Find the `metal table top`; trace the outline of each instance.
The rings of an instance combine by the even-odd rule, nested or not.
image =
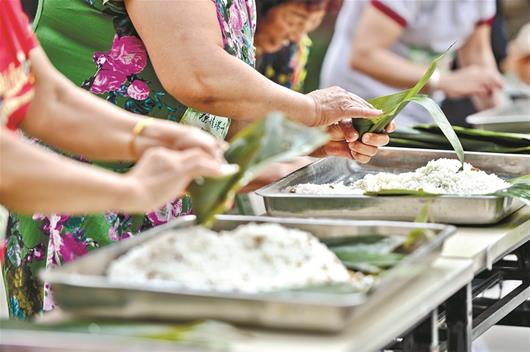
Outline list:
[[[448,239],[445,243],[442,255],[447,258],[452,258],[469,259],[473,261],[473,271],[477,273],[489,267],[495,262],[521,245],[530,240],[530,207],[524,207],[514,214],[500,223],[494,226],[484,227],[457,227],[457,234]]]

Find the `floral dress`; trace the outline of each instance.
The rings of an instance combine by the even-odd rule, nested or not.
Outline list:
[[[257,70],[265,76],[276,83],[293,90],[301,92],[307,75],[306,68],[312,44],[311,39],[305,35],[299,43],[291,43],[275,53],[266,54],[259,58],[256,65]]]
[[[131,112],[166,119],[197,126],[221,138],[226,136],[230,123],[228,118],[215,116],[188,108],[167,94],[155,74],[145,47],[134,28],[122,0],[70,0],[66,1],[40,0],[39,11],[33,26],[42,46],[53,63],[64,75],[83,88]],[[3,265],[10,315],[19,319],[25,319],[39,312],[54,309],[51,287],[40,283],[37,276],[39,270],[63,264],[98,248],[129,237],[147,229],[167,222],[192,210],[189,198],[183,198],[167,204],[158,211],[139,215],[108,213],[83,216],[71,216],[58,214],[25,216],[11,214],[7,234],[7,250]],[[256,18],[254,0],[210,0],[214,3],[226,51],[250,65],[255,66],[253,40]],[[107,163],[101,165],[118,172],[126,172],[131,165],[123,163]]]

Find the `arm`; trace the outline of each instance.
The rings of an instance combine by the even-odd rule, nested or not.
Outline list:
[[[353,39],[351,50],[351,67],[379,81],[391,86],[399,88],[409,88],[417,83],[426,71],[427,66],[416,64],[394,53],[389,49],[403,32],[403,27],[395,21],[371,5],[366,7]]]
[[[125,182],[116,174],[70,160],[23,141],[11,132],[2,128],[0,136],[0,153],[1,157],[0,172],[0,202],[10,209],[21,212],[30,213],[34,211],[49,212],[60,212],[77,213],[82,211],[91,212],[114,208],[120,208],[125,205],[129,196],[134,191],[130,183]]]
[[[473,102],[480,111],[488,108],[492,108],[500,104],[501,100],[499,94],[503,87],[502,77],[498,71],[491,44],[491,26],[487,24],[480,24],[473,32],[462,47],[458,50],[457,57],[459,65],[462,69],[474,69],[481,72],[482,77],[489,77],[482,84],[482,89],[471,96]]]
[[[271,111],[281,111],[291,118],[310,126],[327,125],[342,119],[354,116],[373,116],[380,113],[352,94],[336,89],[329,94],[329,90],[319,91],[309,95],[297,93],[274,83],[261,75],[252,67],[227,53],[223,47],[222,36],[216,14],[215,6],[211,0],[181,1],[156,1],[126,0],[127,11],[137,30],[145,44],[156,73],[164,87],[171,95],[183,103],[198,110],[239,120],[254,121],[263,117]]]
[[[91,159],[102,160],[137,160],[148,148],[160,146],[178,150],[182,150],[193,147],[201,148],[215,157],[219,157],[226,146],[207,134],[195,129],[167,121],[157,120],[144,131],[131,149],[132,132],[135,125],[141,120],[141,116],[130,113],[111,104],[77,87],[65,78],[53,67],[40,47],[31,51],[30,58],[35,79],[35,95],[28,113],[20,126],[25,132],[53,146]]]
[[[200,149],[188,150],[184,152],[175,152],[160,148],[153,148],[145,153],[143,157],[129,173],[122,175],[114,173],[69,159],[48,151],[38,146],[30,144],[4,128],[0,126],[0,203],[12,210],[23,213],[50,213],[55,212],[73,214],[83,214],[114,210],[130,213],[143,213],[154,209],[162,204],[183,194],[189,182],[198,176],[219,176],[234,172],[234,168],[224,166]]]

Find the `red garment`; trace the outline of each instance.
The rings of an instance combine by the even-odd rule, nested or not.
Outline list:
[[[28,58],[30,50],[36,47],[38,43],[34,35],[31,30],[27,17],[24,13],[21,6],[20,0],[0,0],[0,124],[14,131],[23,119],[29,107],[33,94],[33,79],[30,70],[30,64]]]

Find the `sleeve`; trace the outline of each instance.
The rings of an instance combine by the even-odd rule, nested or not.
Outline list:
[[[419,7],[420,5],[418,1],[396,0],[371,0],[370,3],[373,7],[393,20],[402,27],[407,27],[408,23],[412,22],[416,17],[419,11]]]
[[[481,1],[477,2],[479,16],[476,24],[477,26],[484,25],[492,25],[494,21],[496,14],[496,4],[495,0],[485,0]]]

